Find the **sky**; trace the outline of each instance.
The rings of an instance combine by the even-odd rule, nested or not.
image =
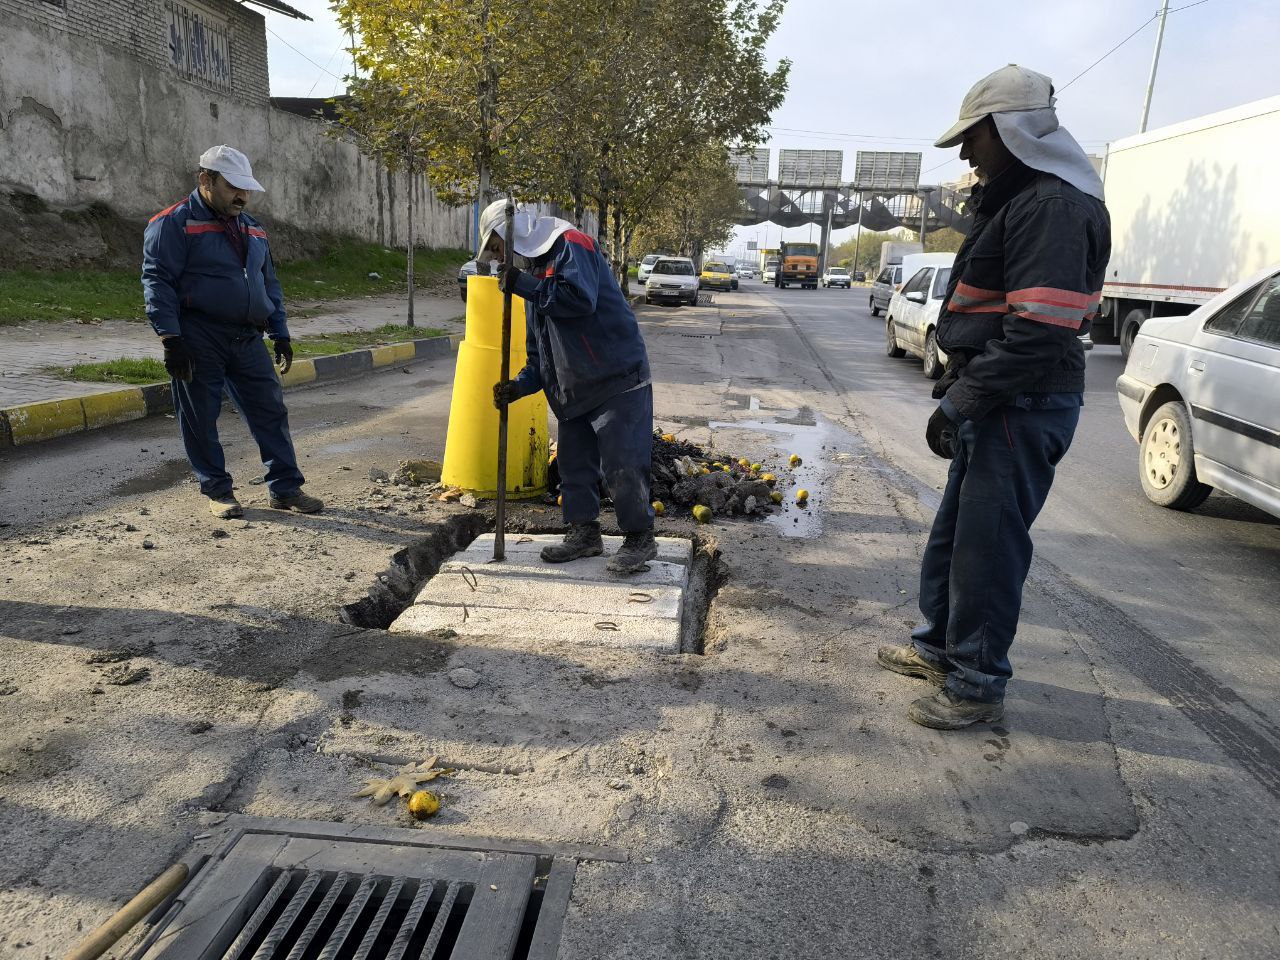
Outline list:
[[[1156,35],[1156,21],[1146,23],[1160,8],[1157,0],[789,0],[781,25],[767,47],[771,63],[786,57],[792,62],[788,94],[768,130],[773,175],[779,148],[845,150],[845,179],[852,178],[856,150],[920,150],[925,184],[954,179],[967,170],[956,149],[936,150],[931,143],[955,121],[963,95],[976,80],[1011,61],[1049,75],[1054,80],[1060,121],[1090,153],[1103,153],[1107,141],[1137,133]],[[1280,1],[1264,0],[1171,0],[1149,121],[1149,129],[1280,94]],[[306,23],[266,11],[272,95],[279,96],[330,96],[342,90],[341,77],[350,70],[347,38],[339,30],[327,0],[288,0],[315,20]],[[776,245],[781,227],[739,227],[734,246],[751,239]],[[809,227],[786,230],[789,239],[808,238]],[[1090,66],[1136,31],[1140,31],[1090,70]],[[852,234],[850,230],[833,232],[833,244]]]

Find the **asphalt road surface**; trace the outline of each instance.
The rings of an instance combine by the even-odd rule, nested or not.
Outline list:
[[[380,808],[352,796],[366,780],[435,755],[450,771],[432,827],[482,848],[494,838],[613,851],[578,864],[559,960],[792,960],[1040,957],[1121,960],[1267,960],[1280,955],[1280,723],[1276,659],[1280,532],[1274,519],[1216,493],[1193,514],[1170,513],[1145,502],[1111,387],[1121,366],[1115,347],[1092,351],[1084,420],[1038,525],[1004,722],[945,735],[908,722],[906,707],[930,687],[876,668],[875,647],[904,639],[915,621],[919,559],[947,466],[927,452],[922,433],[933,404],[918,361],[889,359],[862,290],[779,291],[748,281],[697,306],[638,309],[653,365],[656,425],[725,458],[751,457],[776,472],[787,502],[766,520],[724,519],[704,528],[672,504],[657,532],[693,538],[709,577],[704,650],[669,656],[612,648],[600,637],[513,643],[507,636],[409,636],[342,623],[337,610],[401,576],[388,563],[411,544],[425,569],[481,526],[487,511],[384,482],[401,458],[441,458],[454,388],[452,355],[286,394],[308,490],[326,499],[325,513],[306,517],[267,509],[254,446],[230,411],[222,425],[246,518],[216,522],[193,488],[172,419],[154,418],[21,449],[0,457],[0,913],[0,959],[61,956],[168,865],[255,816],[417,829],[399,800]],[[510,532],[556,529],[557,509],[538,500],[510,504]],[[807,509],[794,504],[797,487],[812,491]]]

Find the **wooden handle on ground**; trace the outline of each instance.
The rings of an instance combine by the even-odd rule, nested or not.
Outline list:
[[[189,875],[189,865],[180,862],[170,867],[128,902],[108,920],[94,931],[82,944],[66,955],[65,960],[95,960],[110,949],[143,918],[185,883]]]

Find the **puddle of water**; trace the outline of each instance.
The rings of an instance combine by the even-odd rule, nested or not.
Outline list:
[[[134,495],[155,492],[192,478],[191,467],[186,459],[171,459],[133,478],[114,485],[109,492],[113,495]]]
[[[777,456],[773,472],[778,478],[778,489],[785,496],[780,510],[766,517],[764,522],[781,536],[812,538],[822,533],[822,506],[830,489],[831,473],[829,463],[839,456],[839,446],[850,447],[848,436],[835,425],[820,419],[810,423],[787,422],[783,417],[772,421],[758,420],[733,422],[713,421],[708,426],[713,430],[755,432],[768,434],[776,438]],[[802,488],[809,491],[809,505],[802,507],[795,502],[795,491]],[[794,469],[787,465],[788,456],[794,453],[801,458],[802,464]],[[724,444],[725,448],[740,448],[740,445]],[[784,482],[794,479],[794,485]],[[751,409],[759,409],[758,402]]]

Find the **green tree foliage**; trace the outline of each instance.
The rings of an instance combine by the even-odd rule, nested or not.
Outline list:
[[[630,247],[638,252],[664,251],[691,257],[700,263],[704,250],[725,247],[731,239],[733,226],[742,209],[742,200],[733,171],[722,148],[707,147],[696,157],[694,162],[675,175],[664,189],[646,209],[644,218],[635,231]]]
[[[629,235],[676,176],[699,161],[705,147],[752,146],[785,94],[790,65],[785,59],[770,69],[764,47],[776,29],[786,0],[548,0],[533,6],[509,0],[334,0],[340,23],[358,37],[354,59],[362,76],[353,86],[347,121],[372,151],[402,145],[406,130],[414,130],[413,154],[442,197],[459,202],[509,191],[522,200],[552,200],[569,204],[579,221],[588,205],[597,210],[601,240],[620,270]]]

